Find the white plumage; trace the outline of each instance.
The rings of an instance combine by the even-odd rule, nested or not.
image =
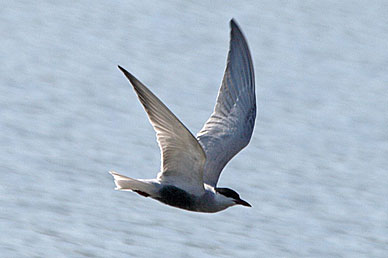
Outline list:
[[[143,84],[123,68],[118,66],[131,83],[142,104],[155,131],[161,152],[161,169],[156,179],[133,179],[111,171],[115,181],[117,190],[130,190],[173,206],[193,211],[206,212],[216,212],[237,204],[250,206],[247,202],[243,201],[235,191],[227,188],[216,188],[217,182],[221,172],[227,162],[249,143],[253,131],[256,114],[256,103],[253,65],[247,43],[241,31],[232,18],[231,23],[231,37],[226,69],[218,95],[216,105],[213,113],[195,138],[190,132],[168,108]]]

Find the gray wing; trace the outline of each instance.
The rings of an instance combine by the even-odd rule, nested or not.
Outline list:
[[[215,187],[221,172],[227,162],[249,143],[253,131],[256,115],[256,103],[254,73],[252,61],[249,49],[246,41],[241,31],[233,19],[230,21],[231,33],[230,47],[228,55],[227,64],[223,79],[218,95],[214,111],[197,136],[197,138],[202,146],[206,154],[206,160],[204,170],[204,182]]]
[[[172,184],[194,194],[199,194],[204,191],[203,180],[203,169],[205,161],[205,153],[195,137],[189,131],[167,107],[144,85],[131,74],[119,66],[120,69],[130,81],[141,102],[156,133],[158,142],[161,152],[161,171],[158,175],[158,179],[164,183],[168,184]]]

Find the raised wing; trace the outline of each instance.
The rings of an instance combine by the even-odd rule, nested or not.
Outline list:
[[[206,154],[206,161],[204,169],[204,182],[215,187],[221,172],[227,162],[249,143],[253,131],[256,115],[256,103],[254,73],[252,61],[249,49],[246,41],[241,31],[233,19],[230,21],[231,31],[231,35],[230,46],[225,73],[218,95],[214,111],[197,136],[198,139]]]
[[[158,142],[161,152],[161,171],[158,175],[158,179],[164,183],[174,185],[193,194],[200,194],[204,191],[203,180],[203,169],[205,161],[205,153],[195,137],[189,131],[167,107],[144,85],[131,74],[123,68],[119,66],[120,69],[129,80],[138,96],[139,99],[148,115],[148,117],[156,133]]]

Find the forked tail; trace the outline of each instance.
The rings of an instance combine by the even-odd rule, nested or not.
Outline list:
[[[151,195],[154,195],[155,190],[156,190],[154,185],[148,182],[143,182],[145,181],[135,179],[121,175],[116,172],[112,171],[108,171],[114,178],[114,182],[116,186],[115,190],[120,190],[127,191],[131,190],[143,196],[147,197]]]

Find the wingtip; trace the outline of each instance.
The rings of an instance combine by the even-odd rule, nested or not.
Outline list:
[[[240,27],[234,18],[233,17],[230,21],[231,34],[233,38],[233,35],[241,35],[239,34],[243,35],[242,31],[241,31]]]
[[[126,76],[129,81],[133,84],[133,81],[136,79],[135,76],[134,76],[124,68],[119,65],[118,66],[119,70]]]
[[[126,74],[130,73],[125,69],[119,65],[118,66],[119,70],[125,74]]]
[[[238,24],[234,18],[233,17],[230,21],[230,26],[233,30],[233,28],[238,28],[239,30],[239,25]]]

